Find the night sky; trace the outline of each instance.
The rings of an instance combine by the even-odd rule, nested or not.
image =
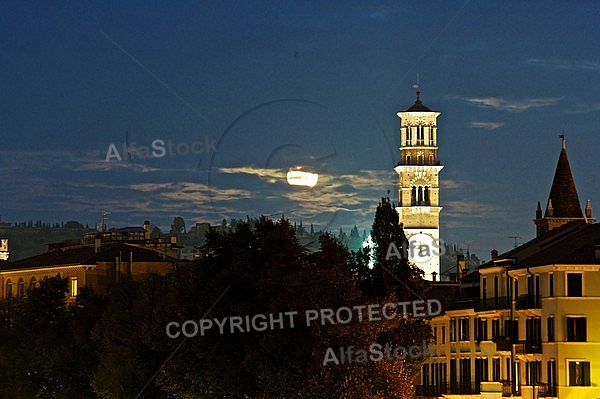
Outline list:
[[[146,218],[167,232],[174,216],[183,216],[188,227],[197,222],[220,223],[222,219],[285,215],[288,219],[332,231],[370,228],[379,198],[389,191],[397,202],[397,176],[393,169],[399,158],[399,118],[395,115],[414,104],[417,74],[424,104],[442,114],[438,119],[439,158],[445,166],[441,173],[441,237],[488,259],[492,247],[502,251],[512,248],[515,233],[523,243],[535,235],[534,217],[537,200],[545,206],[561,146],[559,136],[564,128],[570,162],[582,205],[589,197],[600,215],[600,188],[597,184],[600,113],[600,3],[589,1],[477,1],[301,2],[283,1],[261,2],[92,2],[55,5],[9,1],[0,4],[1,78],[0,104],[2,141],[0,168],[3,190],[0,212],[3,221],[43,220],[51,223],[70,220],[97,225],[102,208],[109,211],[108,227],[141,226]],[[105,161],[111,143],[121,152],[124,142],[150,147],[155,139],[164,141],[164,157]],[[288,168],[299,165],[319,172],[319,182],[312,190],[290,186],[284,180]],[[198,141],[195,148],[210,149],[199,154],[177,154]],[[165,146],[169,139],[173,145],[172,156]]]

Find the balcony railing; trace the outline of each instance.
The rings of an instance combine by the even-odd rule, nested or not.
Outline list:
[[[480,394],[480,383],[468,383],[456,382],[454,383],[450,383],[443,385],[416,385],[416,395],[423,397],[434,397],[441,396],[445,394],[463,394],[461,395]]]
[[[520,341],[517,343],[515,343],[515,353],[520,354],[535,354],[542,353],[542,346],[541,342],[529,341]]]
[[[550,385],[542,383],[541,382],[538,388],[538,397],[557,397],[557,389],[556,385]]]
[[[499,351],[511,351],[512,349],[512,341],[508,338],[503,336],[499,336],[497,337],[493,337],[493,339],[492,339],[496,344],[496,350]]]
[[[438,397],[443,395],[447,393],[447,385],[416,385],[416,396],[427,397]]]
[[[518,297],[516,301],[516,309],[519,310],[530,309],[541,308],[541,299],[539,296],[524,294]]]
[[[502,385],[502,396],[505,397],[510,397],[512,394],[512,385],[511,381],[507,380],[503,380],[501,381]]]
[[[506,297],[495,297],[491,298],[481,299],[479,304],[475,308],[476,311],[488,310],[505,309],[509,309],[509,303]]]

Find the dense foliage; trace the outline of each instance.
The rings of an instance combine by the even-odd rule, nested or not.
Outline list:
[[[203,257],[195,262],[180,264],[166,276],[151,275],[142,281],[123,280],[102,295],[83,288],[75,304],[67,305],[64,298],[68,282],[59,276],[44,281],[29,297],[18,302],[4,303],[0,331],[0,394],[12,398],[305,398],[408,398],[412,396],[412,383],[424,359],[390,359],[342,364],[324,361],[330,347],[339,359],[341,348],[367,349],[374,343],[410,346],[429,338],[430,332],[425,319],[408,317],[359,322],[356,316],[348,323],[321,321],[320,317],[308,326],[305,318],[306,312],[424,298],[425,288],[417,269],[404,259],[384,259],[388,243],[406,241],[392,205],[385,197],[378,206],[372,233],[375,244],[372,269],[368,266],[371,256],[367,249],[354,253],[338,240],[326,234],[320,236],[320,251],[310,252],[298,242],[293,226],[286,220],[273,221],[265,218],[239,223],[231,231],[211,230],[202,249]],[[182,324],[188,320],[213,324],[204,335],[168,337],[165,329],[170,322]],[[272,323],[263,331],[248,327],[251,317],[261,314],[275,317],[294,311],[296,316],[286,316],[283,323]],[[225,324],[221,333],[217,324],[230,322],[235,315],[241,318],[243,332]]]

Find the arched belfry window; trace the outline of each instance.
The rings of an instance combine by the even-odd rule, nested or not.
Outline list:
[[[416,205],[417,199],[416,188],[414,185],[412,188],[411,203],[412,206]]]
[[[424,205],[429,206],[430,204],[429,189],[430,188],[426,187],[424,189]]]
[[[423,188],[424,187],[420,186],[418,188],[418,205],[423,205]]]

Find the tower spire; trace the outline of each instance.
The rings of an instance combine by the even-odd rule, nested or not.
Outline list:
[[[587,216],[588,212],[588,208],[586,203],[586,216],[584,217],[566,151],[566,142],[564,132],[559,136],[561,139],[561,150],[555,172],[544,216],[541,216],[539,207],[536,213],[535,223],[537,227],[537,237],[555,228],[570,222],[580,220],[591,224],[596,220]],[[591,205],[588,213],[591,215]]]

